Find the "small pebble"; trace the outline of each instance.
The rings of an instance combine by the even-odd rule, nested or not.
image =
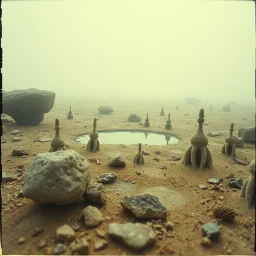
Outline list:
[[[199,184],[199,188],[203,190],[207,189],[207,186],[203,184]]]
[[[32,234],[31,236],[33,237],[37,236],[43,232],[44,230],[44,228],[35,228],[35,229]]]
[[[66,245],[61,243],[58,243],[54,249],[53,253],[56,255],[63,254],[61,253],[65,252],[66,248]]]
[[[44,239],[43,239],[39,241],[37,245],[39,249],[40,248],[43,248],[46,244],[46,240]]]
[[[136,173],[137,175],[141,175],[141,171],[137,170]]]
[[[201,241],[201,245],[203,245],[207,247],[210,247],[212,244],[211,240],[207,237],[203,237]]]
[[[23,244],[26,240],[26,238],[24,237],[20,237],[18,240],[19,245],[20,244]]]
[[[109,243],[105,240],[99,240],[95,242],[94,247],[95,250],[100,250],[105,248],[108,244]]]

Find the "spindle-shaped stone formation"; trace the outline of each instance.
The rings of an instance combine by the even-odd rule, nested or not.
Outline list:
[[[150,127],[149,118],[148,119],[148,114],[147,112],[147,116],[144,123],[144,127]]]
[[[222,148],[222,154],[226,154],[224,155],[229,156],[234,157],[235,155],[236,150],[235,143],[235,138],[233,136],[234,127],[234,123],[232,123],[230,128],[230,132],[229,137],[226,138],[225,143]]]
[[[177,103],[176,108],[177,111],[179,108]]]
[[[71,106],[70,105],[70,109],[68,113],[67,118],[68,120],[72,120],[73,119],[73,115],[71,110]]]
[[[212,104],[210,107],[210,111],[214,110],[212,108]]]
[[[208,168],[212,168],[212,158],[211,153],[207,146],[208,144],[208,140],[203,131],[204,115],[204,109],[200,109],[198,121],[199,125],[197,133],[191,138],[191,143],[192,145],[186,150],[183,162],[184,165],[192,165],[193,170],[194,169],[198,169],[198,167],[201,171],[205,166],[208,166]]]
[[[94,118],[93,129],[92,133],[90,133],[90,139],[87,145],[87,150],[91,152],[95,152],[100,150],[100,144],[98,138],[99,137],[97,131],[96,133],[97,120],[98,119]]]
[[[165,139],[167,143],[167,146],[171,138],[171,135],[165,135]]]
[[[162,105],[161,113],[160,111],[160,116],[164,116],[165,114],[163,106]]]
[[[256,206],[255,201],[255,168],[255,160],[256,159],[252,160],[249,166],[250,175],[249,176],[242,188],[241,195],[241,197],[245,199],[246,204],[248,208],[251,208]]]
[[[140,164],[138,165],[144,164],[144,158],[141,152],[142,148],[141,147],[141,143],[139,143],[139,148],[138,149],[139,151],[134,158],[134,164]]]
[[[61,139],[59,131],[60,131],[59,123],[59,119],[55,119],[55,136],[51,142],[51,147],[49,151],[50,152],[54,152],[59,150],[63,150],[67,149],[65,147],[65,142]]]
[[[170,130],[172,127],[170,117],[170,112],[168,115],[168,120],[166,122],[165,129],[166,129]]]

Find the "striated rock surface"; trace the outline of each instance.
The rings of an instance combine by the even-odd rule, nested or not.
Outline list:
[[[27,171],[24,181],[24,185],[23,190],[24,196],[42,204],[58,204],[63,205],[72,203],[83,200],[83,195],[86,188],[90,182],[89,164],[82,156],[75,151],[70,149],[70,150],[59,151],[48,153],[42,153],[37,155],[33,160]]]

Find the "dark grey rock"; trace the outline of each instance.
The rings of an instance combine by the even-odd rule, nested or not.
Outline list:
[[[32,89],[20,90],[16,90],[7,92],[3,92],[3,113],[7,114],[13,118],[17,124],[22,125],[36,125],[43,121],[44,117],[44,114],[49,112],[52,108],[54,104],[55,97],[55,93],[50,91],[42,90],[31,88]]]
[[[253,128],[242,128],[238,130],[238,135],[239,137],[243,137],[243,141],[245,142],[249,142],[251,143],[255,142],[255,127]]]
[[[53,253],[55,254],[53,255],[58,255],[64,253],[66,249],[66,245],[61,243],[58,243],[55,247]]]
[[[162,205],[157,197],[147,194],[142,194],[144,195],[139,195],[135,197],[124,197],[121,203],[122,206],[126,209],[132,212],[136,217],[136,218],[143,219],[165,219],[167,215],[167,211],[165,207]]]
[[[100,106],[98,109],[99,113],[102,114],[109,114],[113,112],[114,111],[112,107],[108,106]]]
[[[122,155],[118,153],[119,154],[117,154],[112,157],[110,157],[108,164],[109,167],[125,167],[126,165],[125,159],[124,159]]]
[[[98,179],[98,182],[101,183],[105,184],[112,183],[117,179],[117,178],[116,174],[112,173],[105,173],[101,175],[100,175]]]
[[[109,226],[108,232],[109,236],[121,242],[125,245],[131,248],[139,251],[144,249],[152,245],[156,240],[156,235],[151,227],[149,227],[146,225],[138,223],[127,223],[123,224],[115,223],[110,223]]]
[[[85,192],[84,197],[86,201],[94,203],[100,205],[105,205],[107,200],[107,196],[105,190],[104,185],[100,183],[96,183],[94,184],[90,184],[87,188]]]
[[[212,178],[207,181],[209,183],[215,185],[216,183],[216,185],[220,183],[218,182],[222,181],[220,179],[215,177],[216,178]]]
[[[219,238],[220,232],[220,226],[216,223],[207,223],[202,226],[203,235],[205,235],[211,240],[217,240]]]
[[[141,117],[140,117],[135,114],[131,114],[129,115],[127,120],[129,121],[127,122],[140,122],[141,121]]]
[[[229,179],[228,183],[229,187],[239,189],[241,189],[243,185],[243,180],[240,178],[232,178],[230,179]]]

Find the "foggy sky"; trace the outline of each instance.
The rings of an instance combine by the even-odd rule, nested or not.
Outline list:
[[[255,76],[255,11],[253,2],[227,1],[199,1],[149,0],[131,0],[127,1],[113,0],[72,0],[68,1],[20,1],[2,2],[3,87],[4,90],[35,88],[55,91],[59,95],[65,95],[90,97],[99,94],[103,97],[114,96],[124,97],[171,98],[197,97],[203,100],[235,100],[245,102],[254,102]]]

